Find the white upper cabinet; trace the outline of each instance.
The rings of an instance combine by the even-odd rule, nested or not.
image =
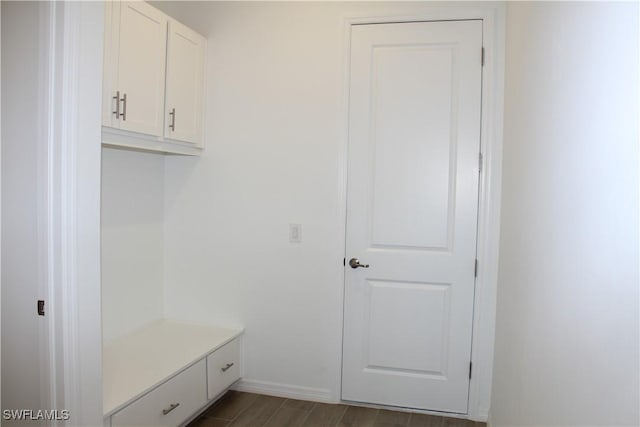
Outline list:
[[[103,144],[123,146],[140,149],[183,154],[199,154],[202,147],[202,134],[204,55],[206,40],[194,31],[179,23],[145,2],[105,2],[105,42],[103,100]]]
[[[166,52],[167,17],[156,9],[143,2],[122,2],[120,8],[117,87],[120,92],[120,129],[158,136],[162,135]]]
[[[201,110],[203,91],[203,64],[205,39],[189,28],[175,21],[170,21],[168,29],[166,89],[165,120],[164,135],[167,138],[196,143],[201,140],[202,118]]]

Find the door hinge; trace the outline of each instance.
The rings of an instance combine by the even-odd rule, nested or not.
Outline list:
[[[45,301],[43,300],[38,300],[37,303],[37,311],[38,315],[43,316],[45,315],[45,311],[44,309],[45,305]]]
[[[481,49],[481,66],[484,66],[485,64],[485,49],[483,46]]]
[[[470,360],[469,369],[469,379],[471,379],[472,375],[472,363]]]
[[[474,272],[474,277],[478,278],[477,277],[478,271],[478,261],[479,260],[475,259]]]
[[[482,173],[483,165],[483,155],[480,151],[479,156],[479,163],[478,165],[479,169],[479,173]]]

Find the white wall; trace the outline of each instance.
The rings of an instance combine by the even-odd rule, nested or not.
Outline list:
[[[208,53],[209,60],[205,150],[200,158],[166,158],[165,307],[168,317],[245,326],[246,371],[244,384],[258,389],[286,391],[317,399],[338,399],[340,377],[344,239],[344,214],[343,210],[345,129],[344,96],[344,18],[348,16],[407,15],[433,7],[433,3],[390,3],[272,2],[187,4],[158,2],[156,6],[209,36]],[[288,240],[288,223],[302,224],[302,244],[291,244]]]
[[[36,300],[43,297],[40,291],[43,281],[39,246],[41,236],[38,232],[43,219],[39,215],[39,205],[44,181],[40,154],[42,150],[39,140],[41,130],[38,126],[39,70],[42,65],[39,55],[39,30],[40,8],[37,3],[2,2],[2,166],[2,334],[2,408],[29,408],[36,409],[41,408],[40,384],[45,382],[45,378],[41,375],[39,333],[45,319],[36,315]]]
[[[246,380],[286,385],[328,400],[334,392],[340,352],[342,261],[344,251],[340,202],[341,181],[339,158],[343,138],[340,111],[342,91],[342,29],[337,5],[259,4],[211,5],[207,16],[213,37],[209,43],[208,103],[206,149],[201,158],[170,158],[166,165],[166,260],[166,309],[169,316],[195,321],[245,325]],[[288,223],[302,224],[302,244],[288,243]]]
[[[107,148],[102,149],[102,191],[101,195],[102,233],[102,279],[103,341],[107,342],[163,317],[164,245],[164,155]]]
[[[493,426],[608,425],[640,425],[639,409],[638,202],[638,3],[509,3],[507,17],[507,51],[501,249],[494,376],[491,418]]]

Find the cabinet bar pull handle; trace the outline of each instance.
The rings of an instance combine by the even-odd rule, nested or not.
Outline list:
[[[121,99],[122,103],[123,101],[123,106],[122,113],[120,113],[120,117],[121,116],[123,121],[126,121],[127,102],[127,95],[128,94],[124,93],[122,98]]]
[[[111,112],[116,116],[116,119],[119,119],[120,115],[120,92],[116,90],[116,94],[113,98],[114,101],[115,99],[115,111]]]
[[[170,405],[168,409],[163,409],[163,415],[166,415],[175,409],[179,406],[180,406],[180,403],[179,403],[170,404]]]
[[[171,123],[169,126],[169,128],[173,131],[175,131],[175,108],[173,108],[171,112],[169,114],[171,117]]]
[[[234,366],[234,365],[233,361],[232,363],[227,363],[226,366],[221,368],[222,372],[226,372],[228,370],[233,366]]]

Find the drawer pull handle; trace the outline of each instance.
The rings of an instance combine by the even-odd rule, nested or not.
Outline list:
[[[232,363],[227,363],[226,366],[221,368],[222,372],[226,372],[228,370],[233,366],[234,366],[234,365],[233,361]]]
[[[163,415],[166,415],[175,409],[179,406],[180,406],[180,403],[173,403],[175,404],[170,404],[170,407],[167,409],[163,409]]]

